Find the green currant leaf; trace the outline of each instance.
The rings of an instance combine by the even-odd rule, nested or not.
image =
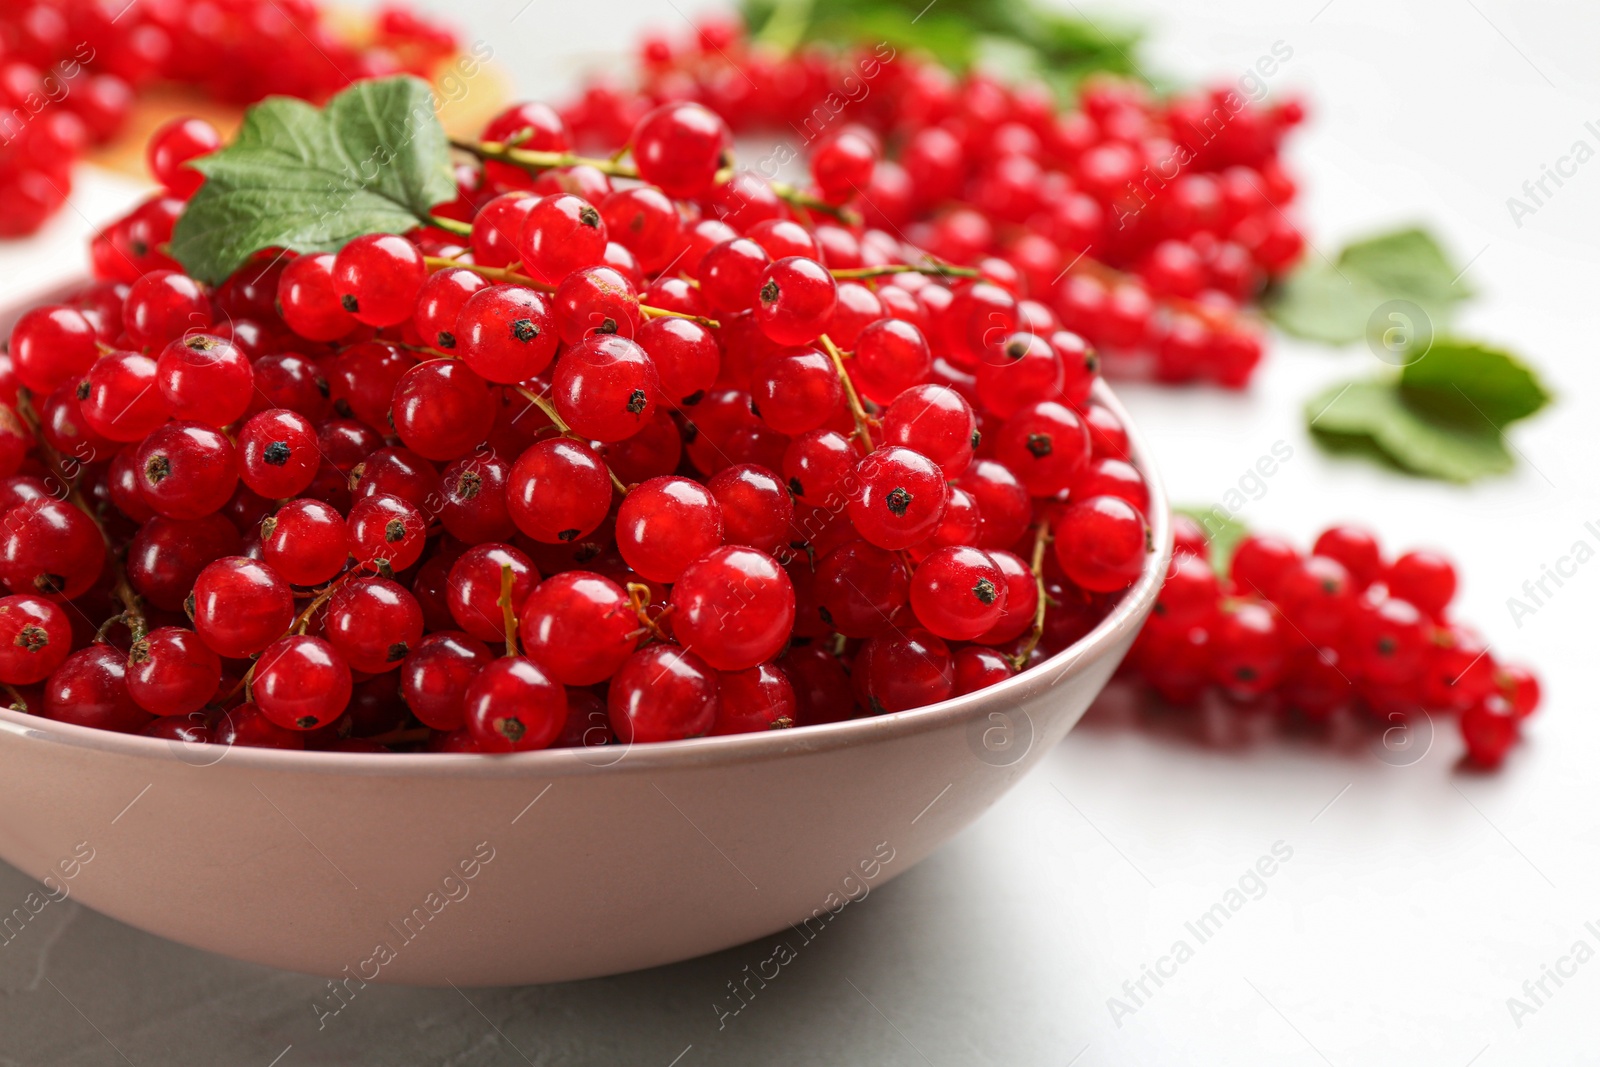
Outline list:
[[[436,117],[432,91],[422,80],[407,76],[357,82],[318,108],[295,98],[271,97],[250,108],[233,143],[191,164],[207,177],[174,228],[170,252],[193,277],[218,283],[261,249],[282,248],[298,252],[335,251],[357,235],[405,231],[425,222],[432,208],[456,197],[446,136]]]
[[[1390,300],[1403,300],[1418,305],[1429,317],[1433,331],[1442,331],[1457,303],[1473,294],[1459,279],[1460,270],[1434,237],[1425,230],[1413,227],[1371,237],[1346,246],[1333,264],[1315,256],[1286,281],[1268,307],[1269,316],[1286,332],[1301,338],[1336,345],[1357,341],[1364,336],[1373,313]]]
[[[1305,407],[1310,430],[1321,443],[1336,451],[1363,448],[1369,444],[1398,466],[1415,474],[1462,483],[1511,470],[1514,459],[1506,447],[1501,429],[1485,418],[1463,419],[1459,410],[1413,402],[1395,379],[1375,379],[1334,386],[1312,398]]]
[[[1511,353],[1469,341],[1441,340],[1435,342],[1421,358],[1403,367],[1399,384],[1412,405],[1458,410],[1458,421],[1471,422],[1473,413],[1497,427],[1539,412],[1552,398],[1534,370]]]

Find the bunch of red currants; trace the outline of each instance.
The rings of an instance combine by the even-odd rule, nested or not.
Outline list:
[[[1498,767],[1520,736],[1520,723],[1537,709],[1541,696],[1537,677],[1526,668],[1498,662],[1479,633],[1448,617],[1458,580],[1451,562],[1433,551],[1419,550],[1385,561],[1376,537],[1358,526],[1336,526],[1321,533],[1307,556],[1279,537],[1249,535],[1236,546],[1225,581],[1213,574],[1205,531],[1190,518],[1177,517],[1174,555],[1158,603],[1125,666],[1173,705],[1194,706],[1212,691],[1238,707],[1275,709],[1318,726],[1352,712],[1408,743],[1403,732],[1428,714],[1457,715],[1469,762],[1487,768]]]
[[[275,93],[320,101],[355,80],[407,71],[425,76],[458,47],[452,32],[398,5],[384,6],[375,16],[369,40],[350,41],[318,0],[136,0],[15,0],[0,7],[0,238],[33,234],[64,205],[72,187],[72,167],[90,146],[108,143],[124,130],[138,94],[157,84],[183,85],[227,103],[249,103]],[[156,247],[144,231],[159,219],[129,227],[127,249]],[[198,185],[199,175],[189,172],[186,179]]]
[[[1096,398],[1097,357],[1001,258],[957,266],[881,229],[842,224],[827,188],[828,153],[814,154],[815,189],[772,186],[769,208],[726,212],[731,131],[698,103],[666,103],[641,116],[622,155],[574,157],[566,124],[550,107],[520,103],[495,118],[460,169],[459,197],[412,233],[357,236],[333,254],[263,251],[214,288],[180,272],[160,249],[194,185],[186,163],[213,142],[186,122],[157,134],[151,164],[168,188],[95,241],[96,282],[20,319],[0,368],[0,570],[0,677],[16,706],[64,722],[194,741],[378,752],[399,749],[499,752],[783,728],[914,708],[994,684],[1084,636],[1153,560],[1148,491],[1118,417]],[[138,257],[107,236],[151,217],[165,220]]]

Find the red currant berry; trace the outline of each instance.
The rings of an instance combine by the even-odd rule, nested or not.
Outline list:
[[[1005,613],[1007,586],[1004,576],[994,560],[980,550],[967,547],[944,547],[936,550],[918,564],[911,581],[910,602],[918,621],[931,632],[948,640],[966,641],[978,638],[998,624]]]
[[[852,681],[859,696],[874,714],[902,711],[939,702],[950,697],[954,690],[954,660],[944,640],[923,629],[913,628],[905,631],[891,630],[869,640],[858,655],[852,669]]]
[[[941,470],[926,456],[905,447],[885,446],[867,456],[855,469],[855,483],[849,499],[849,516],[862,537],[878,547],[893,550],[910,548],[933,533],[943,515],[949,497],[949,487]]]
[[[458,346],[457,325],[463,308],[471,296],[491,285],[488,281],[471,269],[451,267],[432,273],[424,282],[418,296],[412,322],[425,344],[443,351],[455,351]]]
[[[531,660],[520,656],[497,659],[485,668],[468,684],[464,698],[466,728],[485,752],[532,751],[548,747],[561,733],[567,719],[567,697],[562,687],[553,681]]]
[[[340,717],[349,703],[353,687],[350,667],[327,640],[305,635],[291,635],[274,642],[263,650],[257,662],[252,691],[260,711],[270,722],[284,729],[307,731],[327,724]]]
[[[996,436],[995,458],[1011,470],[1034,497],[1050,497],[1070,487],[1089,462],[1090,446],[1088,432],[1080,416],[1069,407],[1054,401],[1042,401],[1025,406],[1006,420]]]
[[[572,271],[604,263],[608,229],[598,209],[581,197],[564,193],[544,197],[536,203],[523,220],[519,243],[524,272],[543,284],[557,285]]]
[[[409,239],[392,234],[368,234],[353,238],[336,253],[332,269],[333,289],[343,309],[361,323],[377,327],[393,326],[411,319],[427,272],[422,253]]]
[[[632,340],[618,336],[594,335],[567,350],[555,367],[551,390],[552,401],[559,415],[572,429],[590,439],[605,442],[620,441],[638,432],[651,418],[660,389],[656,372],[644,350]]]
[[[313,586],[327,582],[342,571],[350,554],[350,541],[344,517],[333,507],[319,500],[302,498],[289,502],[261,522],[261,558],[274,571],[292,585]]]
[[[165,611],[180,611],[196,579],[206,565],[218,559],[239,554],[243,546],[237,529],[221,514],[213,514],[194,521],[181,521],[155,516],[144,523],[129,545],[126,568],[130,584],[147,601]],[[4,542],[0,540],[0,560],[5,559]]]
[[[146,501],[158,514],[177,519],[195,519],[219,510],[233,494],[237,482],[235,446],[227,437],[214,428],[193,422],[176,422],[167,424],[149,435],[139,447],[137,456],[141,490]]]
[[[505,610],[502,603],[502,569],[509,567],[512,574],[511,607],[514,616],[517,609],[539,583],[540,577],[531,560],[522,552],[506,544],[489,543],[473,547],[456,560],[450,571],[447,600],[450,611],[460,628],[476,638],[489,642],[503,642],[505,638]]]
[[[66,383],[75,381],[84,375],[99,357],[95,327],[80,311],[64,306],[50,305],[33,309],[22,316],[12,329],[9,350],[17,379],[35,393],[46,394]]]
[[[106,544],[89,516],[72,504],[48,497],[22,504],[7,513],[0,534],[0,578],[14,593],[58,596],[70,601],[87,592],[99,577],[106,559]]]
[[[836,284],[830,272],[814,259],[798,256],[790,256],[773,262],[762,275],[755,309],[756,319],[763,333],[776,343],[789,345],[810,344],[823,332],[834,312],[837,300]]]
[[[639,330],[639,301],[635,287],[624,274],[609,266],[592,266],[569,274],[560,282],[551,301],[562,342],[572,345],[593,334],[618,334],[633,339]]]
[[[822,558],[816,569],[814,587],[819,616],[828,629],[852,638],[872,637],[892,625],[909,600],[911,576],[897,554],[857,539],[840,546]]]
[[[609,679],[635,650],[641,633],[640,623],[626,592],[609,579],[587,571],[566,571],[542,581],[523,601],[519,615],[519,635],[526,655],[562,684],[570,686],[594,685]]]
[[[883,416],[883,434],[886,442],[912,449],[937,463],[947,478],[958,477],[968,468],[979,439],[974,414],[968,402],[955,390],[942,385],[927,384],[912,387],[899,394],[888,407]]]
[[[238,458],[241,478],[250,489],[268,499],[286,499],[296,496],[307,488],[313,479],[320,461],[316,429],[304,416],[285,409],[270,409],[253,415],[240,430],[238,438]]]
[[[855,341],[854,359],[851,365],[853,381],[866,398],[878,404],[887,404],[905,391],[927,379],[932,366],[932,356],[927,342],[918,326],[897,318],[884,318],[867,325]]]
[[[221,662],[217,654],[203,643],[195,632],[181,627],[161,627],[134,643],[129,653],[125,682],[130,697],[145,710],[161,716],[181,716],[196,712],[207,705],[216,694],[221,677]]]
[[[1455,570],[1449,561],[1440,554],[1425,550],[1418,550],[1401,555],[1387,569],[1385,580],[1391,595],[1410,602],[1431,618],[1438,620],[1443,618],[1446,610],[1455,593],[1457,581]]]
[[[686,567],[723,543],[723,523],[721,509],[708,487],[687,478],[661,476],[634,487],[623,500],[618,512],[616,530],[617,548],[628,565],[646,579],[664,583],[675,582]]]
[[[192,333],[168,344],[156,362],[156,380],[174,418],[220,427],[233,423],[246,412],[254,390],[254,376],[249,361],[242,350],[231,341],[208,334]]]
[[[1230,575],[1234,583],[1241,591],[1268,599],[1276,599],[1280,582],[1300,560],[1299,554],[1291,544],[1280,538],[1264,535],[1248,535],[1236,546],[1230,565]]]
[[[390,417],[397,434],[406,446],[427,459],[448,460],[461,456],[482,444],[493,426],[495,411],[487,382],[458,361],[440,359],[421,363],[407,370],[395,386]]]
[[[785,435],[798,435],[821,427],[838,411],[843,399],[843,389],[836,371],[829,357],[813,349],[794,349],[765,360],[754,375],[750,388],[752,403],[767,426]]]
[[[205,179],[199,171],[185,165],[192,160],[216,151],[222,144],[218,131],[208,122],[194,117],[176,117],[163,124],[151,135],[146,151],[147,162],[152,175],[176,197],[187,199],[197,191]]]
[[[324,624],[327,640],[352,668],[372,675],[398,668],[421,639],[424,625],[421,609],[410,592],[395,582],[382,578],[359,577],[345,581],[334,593],[328,602]]]
[[[43,681],[65,661],[71,651],[73,634],[70,619],[59,605],[42,597],[27,595],[13,595],[0,599],[0,682],[13,686],[32,685]]]
[[[731,135],[722,118],[698,103],[676,102],[662,105],[641,118],[633,130],[630,142],[635,163],[643,180],[659,187],[668,196],[678,199],[697,197],[708,192],[731,141]]]
[[[1121,498],[1101,496],[1070,503],[1056,519],[1054,530],[1056,557],[1067,576],[1080,588],[1095,592],[1116,592],[1133,584],[1142,572],[1147,557],[1153,552],[1150,531],[1140,511]]]
[[[401,667],[401,695],[413,714],[430,729],[447,731],[462,728],[465,720],[465,696],[468,684],[495,659],[487,646],[466,634],[454,631],[445,631],[428,635],[410,653]]]
[[[746,546],[773,555],[786,543],[794,514],[793,498],[775,474],[763,467],[747,464],[727,468],[713,476],[705,485],[720,506],[724,541],[729,544]]]
[[[198,282],[180,272],[171,270],[156,270],[145,274],[131,286],[124,308],[124,327],[135,347],[157,350],[192,330],[205,330],[214,322],[214,311],[209,297]]]
[[[158,363],[143,355],[128,351],[115,351],[96,361],[78,388],[80,396],[79,409],[83,419],[93,433],[113,442],[137,442],[165,423],[172,415],[172,405],[157,386]]]
[[[762,664],[747,670],[734,672],[719,672],[717,710],[713,726],[709,732],[713,736],[788,728],[795,724],[797,704],[793,687],[783,670],[772,664]]]
[[[312,341],[334,341],[346,335],[357,326],[357,321],[342,305],[333,280],[334,254],[318,253],[299,256],[290,261],[280,276],[278,294],[278,308],[283,320],[295,334]]]
[[[671,596],[673,634],[693,650],[719,671],[745,670],[777,655],[792,631],[795,614],[795,592],[787,573],[769,555],[743,546],[723,546],[691,562],[674,584]]]
[[[717,707],[717,674],[697,653],[672,645],[656,644],[632,654],[614,676],[608,690],[609,721],[618,740],[624,744],[676,740],[701,736],[710,731],[715,722]]]
[[[1383,574],[1384,566],[1380,547],[1375,535],[1359,527],[1345,525],[1330,528],[1320,534],[1313,546],[1313,554],[1336,560],[1344,566],[1358,589],[1364,589]]]
[[[274,569],[262,562],[244,557],[228,557],[209,564],[196,578],[189,605],[196,632],[204,643],[219,655],[231,659],[245,658],[263,650],[287,630],[294,617],[294,603],[290,587]]]
[[[613,491],[605,465],[593,449],[580,442],[558,437],[532,446],[519,457],[509,474],[507,501],[511,519],[524,534],[546,544],[570,543],[583,539],[600,525],[610,511]]]
[[[108,645],[97,644],[71,654],[45,683],[42,713],[45,718],[74,725],[127,733],[141,731],[153,717],[134,702],[128,693],[126,683],[126,664],[124,654]]]
[[[657,370],[659,385],[658,401],[671,407],[691,406],[715,384],[721,362],[719,346],[710,331],[695,322],[673,317],[664,317],[649,321],[639,328],[636,340]]]
[[[1213,675],[1218,683],[1240,698],[1256,697],[1269,691],[1283,678],[1288,662],[1286,651],[1287,636],[1277,614],[1269,607],[1258,603],[1244,603],[1222,615],[1213,635]]]

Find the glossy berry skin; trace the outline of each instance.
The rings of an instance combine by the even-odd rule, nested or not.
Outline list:
[[[1418,549],[1398,557],[1388,568],[1385,577],[1391,595],[1410,602],[1431,618],[1441,620],[1456,591],[1457,579],[1455,571],[1448,559],[1435,552]]]
[[[67,658],[45,683],[42,713],[45,718],[74,725],[127,733],[138,732],[149,723],[152,716],[133,701],[126,687],[126,664],[124,654],[108,645],[98,644],[78,651]]]
[[[509,545],[489,543],[472,547],[453,564],[449,576],[447,600],[450,611],[460,628],[472,636],[487,642],[503,642],[505,637],[504,610],[501,603],[502,567],[509,566],[512,573],[511,605],[513,613],[539,582],[539,572],[524,553]]]
[[[917,619],[926,629],[947,640],[968,641],[982,636],[1000,622],[1006,611],[1007,582],[999,567],[988,555],[975,548],[953,546],[938,549],[918,563],[910,586],[910,602]]]
[[[1283,679],[1288,663],[1286,648],[1290,636],[1276,613],[1269,607],[1257,602],[1246,602],[1223,615],[1213,634],[1212,673],[1217,682],[1235,695],[1245,698],[1258,696],[1272,689]]]
[[[234,342],[211,334],[191,333],[167,344],[156,361],[156,381],[174,419],[194,421],[215,427],[226,426],[238,420],[248,408],[254,389],[254,376],[247,356]]]
[[[1010,469],[1034,497],[1053,496],[1070,486],[1088,464],[1090,457],[1089,435],[1081,417],[1069,407],[1054,401],[1042,401],[1025,406],[1007,419],[997,433],[994,457]]]
[[[1215,612],[1220,593],[1220,587],[1214,571],[1204,556],[1175,548],[1165,580],[1151,615],[1159,624],[1185,628],[1202,623]]]
[[[131,286],[124,308],[124,327],[135,347],[155,351],[192,330],[203,330],[213,324],[214,312],[210,299],[197,281],[177,271],[156,270],[145,274]]]
[[[161,125],[151,136],[146,149],[146,158],[151,174],[175,196],[186,199],[192,196],[204,182],[204,175],[184,164],[215,151],[222,145],[217,129],[202,119],[190,117],[176,117]]]
[[[655,274],[670,264],[681,241],[682,225],[676,206],[658,189],[646,185],[611,192],[599,205],[610,239],[621,244],[634,254],[642,270]]]
[[[336,254],[332,269],[333,288],[342,308],[359,322],[376,327],[394,326],[411,318],[427,273],[422,252],[407,238],[391,234],[366,234],[350,240]]]
[[[305,731],[331,723],[341,715],[349,703],[353,687],[350,667],[327,640],[307,635],[291,635],[277,640],[265,648],[258,659],[252,689],[256,704],[267,719],[283,729]]]
[[[427,460],[406,448],[385,448],[374,452],[350,470],[350,489],[355,501],[383,493],[398,496],[418,507],[429,507],[436,503],[439,483],[437,470]]]
[[[1351,626],[1352,636],[1353,665],[1363,678],[1376,685],[1399,688],[1416,679],[1422,671],[1428,647],[1428,628],[1425,620],[1416,607],[1407,601],[1390,596],[1375,604],[1363,604]]]
[[[765,663],[744,671],[719,672],[717,709],[714,724],[709,732],[712,736],[790,728],[796,723],[797,704],[793,687],[783,670],[774,664]]]
[[[775,656],[789,637],[795,618],[795,592],[787,573],[768,555],[746,547],[723,546],[692,562],[674,584],[670,602],[673,608],[672,625],[674,636],[719,671],[745,670]]]
[[[481,449],[447,466],[441,473],[441,500],[438,510],[439,518],[447,531],[460,540],[469,544],[509,540],[517,531],[507,508],[506,493],[510,470],[510,463],[493,452]]]
[[[831,203],[838,204],[846,202],[867,186],[871,179],[877,161],[878,153],[870,138],[857,131],[847,129],[825,141],[817,148],[810,161],[811,174],[823,198]]]
[[[639,300],[634,286],[625,275],[610,266],[592,266],[568,274],[559,284],[551,302],[561,339],[570,346],[593,334],[618,334],[634,339],[639,329]]]
[[[122,443],[139,441],[166,422],[172,415],[172,405],[157,386],[158,363],[138,352],[116,351],[101,357],[89,370],[78,390],[81,396],[78,410],[91,431],[108,440]]]
[[[858,695],[874,714],[896,712],[939,702],[953,695],[955,676],[953,656],[945,642],[925,629],[912,628],[903,631],[891,630],[869,640],[858,655],[852,669],[852,681]]]
[[[560,337],[546,298],[533,290],[518,286],[494,286],[476,292],[463,304],[455,326],[454,336],[462,360],[476,373],[488,381],[508,384],[521,382],[543,372],[554,356]]]
[[[31,685],[43,681],[66,660],[72,648],[72,631],[71,622],[62,607],[41,597],[29,595],[15,595],[0,598],[0,682],[10,685]]]
[[[541,198],[528,213],[523,222],[519,243],[524,273],[545,284],[556,286],[571,272],[604,263],[607,238],[606,225],[598,209],[582,197],[563,193]]]
[[[488,385],[482,378],[457,360],[429,360],[407,370],[395,386],[390,416],[396,432],[406,446],[425,458],[437,461],[455,459],[483,443],[493,425],[495,412]]]
[[[711,731],[716,719],[718,686],[717,674],[697,653],[673,645],[655,644],[634,653],[616,673],[608,689],[608,709],[611,726],[620,744],[677,740],[701,736]]]
[[[850,365],[853,379],[859,391],[874,403],[885,405],[910,388],[926,380],[932,366],[932,354],[922,331],[915,325],[897,318],[881,318],[862,329],[854,344],[854,360]]]
[[[61,305],[47,305],[30,310],[18,320],[11,333],[10,352],[17,379],[35,393],[44,394],[81,377],[99,357],[94,326],[79,310]]]
[[[287,503],[275,513],[262,521],[260,529],[261,559],[284,581],[297,586],[317,586],[330,580],[342,571],[350,555],[351,546],[345,519],[335,508],[322,501],[309,498],[298,498]]]
[[[133,645],[129,653],[125,680],[129,696],[145,710],[160,716],[179,716],[199,711],[216,695],[221,676],[221,661],[217,654],[204,644],[195,632],[181,627],[163,627],[154,630]]]
[[[594,685],[612,676],[634,649],[645,632],[625,590],[608,578],[590,571],[572,570],[550,576],[524,598],[519,614],[519,637],[525,653],[561,683],[570,686]]]
[[[192,422],[172,422],[151,433],[139,447],[137,455],[141,491],[148,505],[159,514],[176,519],[195,519],[219,510],[232,495],[238,482],[234,444],[215,428]]]
[[[462,727],[465,720],[465,696],[468,685],[477,674],[494,660],[494,656],[484,643],[458,630],[430,633],[409,653],[401,667],[401,695],[413,714],[430,729],[449,731]]]
[[[1329,528],[1321,533],[1313,545],[1313,554],[1333,559],[1343,565],[1358,589],[1363,589],[1383,575],[1384,563],[1378,541],[1370,531],[1356,526],[1344,525]]]
[[[1241,590],[1268,599],[1276,599],[1280,584],[1284,578],[1300,561],[1299,553],[1288,541],[1277,537],[1251,534],[1245,537],[1237,544],[1230,563],[1230,577]]]
[[[785,450],[782,465],[786,486],[801,503],[819,507],[842,501],[854,479],[855,469],[862,458],[862,452],[854,439],[832,430],[819,430],[793,438]]]
[[[1356,593],[1348,573],[1342,565],[1327,557],[1314,555],[1287,568],[1276,584],[1274,602],[1295,631],[1315,645],[1335,645],[1354,615],[1356,608]]]
[[[698,103],[679,102],[665,104],[643,116],[634,128],[630,141],[633,156],[641,178],[675,199],[691,198],[708,192],[732,139],[728,127],[718,115]]]
[[[1031,333],[1018,333],[1010,336],[998,348],[996,357],[982,360],[976,369],[978,396],[987,411],[1002,419],[1008,418],[1023,407],[1041,398],[1053,398],[1059,395],[1064,379],[1062,364],[1050,342]]]
[[[285,499],[297,496],[312,483],[321,459],[315,426],[301,414],[282,408],[275,408],[257,413],[247,420],[238,435],[237,453],[241,480],[254,492],[269,499]]]
[[[710,490],[699,482],[679,477],[658,477],[634,487],[623,500],[617,514],[617,548],[629,566],[646,579],[664,583],[675,582],[687,566],[723,543],[722,510]]]
[[[761,246],[748,238],[736,238],[711,247],[705,252],[696,269],[696,276],[700,283],[700,293],[711,309],[719,314],[728,315],[748,310],[756,305],[765,272],[772,260]]]
[[[751,398],[763,421],[775,431],[792,436],[820,428],[835,414],[843,401],[843,391],[837,372],[828,356],[814,349],[798,349],[785,352],[765,360],[754,374],[751,385]]]
[[[840,546],[824,556],[817,566],[814,586],[820,618],[829,629],[853,638],[872,637],[890,626],[908,603],[911,577],[899,555],[857,539]]]
[[[1491,699],[1472,707],[1462,714],[1460,722],[1461,733],[1466,746],[1466,757],[1472,763],[1487,770],[1501,765],[1520,735],[1519,719],[1503,701]]]
[[[166,611],[180,611],[198,575],[206,565],[220,558],[238,554],[242,548],[240,535],[233,525],[219,513],[192,521],[177,521],[157,515],[144,523],[129,545],[126,568],[130,584],[147,601]]]
[[[970,644],[955,651],[954,656],[954,684],[951,696],[963,695],[986,688],[1014,676],[1016,671],[1005,657],[994,649]]]
[[[312,341],[331,341],[345,336],[359,324],[342,305],[333,283],[334,254],[328,253],[299,255],[286,266],[279,278],[278,305],[284,321],[295,334]]]
[[[651,419],[660,387],[656,372],[644,350],[633,341],[620,336],[595,335],[568,349],[555,366],[550,396],[559,415],[572,429],[590,439],[606,442],[620,441],[638,432]]]
[[[310,360],[296,353],[270,353],[257,358],[252,365],[255,388],[247,413],[252,414],[277,407],[292,410],[314,422],[327,416],[331,410],[328,384],[319,366]]]
[[[256,703],[245,703],[228,711],[217,720],[212,737],[213,743],[290,750],[302,750],[306,747],[304,734],[297,730],[281,727],[266,717]]]
[[[456,330],[461,311],[472,295],[491,286],[490,282],[475,272],[464,268],[451,267],[431,273],[424,282],[419,292],[413,317],[414,326],[426,345],[445,351],[457,351],[460,346]]]
[[[613,490],[603,462],[589,445],[565,438],[555,438],[533,445],[522,454],[512,468],[508,480],[507,506],[513,521],[521,532],[537,541],[549,544],[569,543],[580,540],[599,526],[610,510]]]
[[[1094,592],[1114,592],[1128,587],[1137,580],[1153,547],[1150,542],[1150,532],[1142,514],[1121,498],[1101,496],[1070,503],[1055,520],[1054,529],[1056,557],[1068,577],[1080,588]]]
[[[931,460],[921,454],[900,446],[886,446],[868,455],[855,469],[856,484],[849,496],[849,516],[862,538],[881,548],[896,550],[909,548],[928,537],[936,528],[943,515],[949,495],[949,487],[942,472]]]
[[[106,554],[105,543],[90,517],[70,503],[47,497],[22,504],[7,513],[0,527],[0,579],[14,592],[21,594],[41,594],[73,599],[88,591],[101,574]]]
[[[421,639],[424,625],[422,612],[411,592],[393,581],[382,578],[356,577],[345,581],[329,599],[323,625],[327,640],[352,668],[368,674],[377,674],[398,668]]]
[[[763,333],[774,342],[787,345],[809,344],[822,333],[834,311],[837,299],[837,287],[831,273],[814,259],[791,255],[772,263],[763,274],[755,309],[756,319]]]
[[[293,598],[289,585],[274,569],[258,560],[236,556],[222,559],[208,565],[197,577],[191,597],[191,611],[196,633],[207,646],[224,658],[241,659],[261,651],[285,633],[295,615]]]
[[[1070,488],[1070,493],[1080,498],[1089,496],[1108,495],[1121,497],[1142,512],[1149,511],[1149,490],[1142,476],[1135,467],[1123,460],[1106,457],[1093,458]]]
[[[720,349],[710,331],[697,323],[680,318],[662,317],[640,325],[635,339],[653,363],[658,375],[660,402],[673,408],[688,404],[691,398],[696,400],[715,384],[721,361]]]
[[[532,660],[520,656],[496,659],[468,684],[464,697],[465,726],[484,752],[532,751],[548,747],[561,732],[567,718],[567,698],[563,687],[551,680]]]
[[[757,465],[743,464],[723,469],[705,484],[721,509],[723,533],[722,538],[727,544],[744,545],[772,555],[787,542],[794,511],[793,498],[775,473]]]
[[[883,415],[883,438],[887,443],[903,446],[917,452],[936,462],[947,478],[958,478],[971,463],[978,436],[974,414],[967,400],[955,390],[943,385],[925,384],[911,387],[896,396]]]

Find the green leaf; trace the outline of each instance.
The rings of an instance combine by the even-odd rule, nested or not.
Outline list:
[[[1173,511],[1187,516],[1195,521],[1205,533],[1209,547],[1210,563],[1218,577],[1228,577],[1233,555],[1238,545],[1249,533],[1248,527],[1218,507],[1203,509],[1196,507],[1175,507]]]
[[[1511,470],[1514,458],[1506,448],[1501,430],[1487,420],[1467,421],[1410,401],[1395,379],[1372,379],[1332,387],[1308,401],[1305,411],[1312,434],[1337,449],[1360,445],[1362,439],[1368,440],[1402,468],[1417,474],[1463,483]]]
[[[1423,229],[1413,227],[1367,238],[1346,246],[1332,265],[1319,257],[1310,260],[1285,283],[1267,310],[1278,326],[1292,335],[1329,344],[1344,344],[1363,338],[1373,313],[1388,301],[1403,300],[1418,305],[1428,318],[1428,333],[1442,332],[1457,302],[1473,294],[1458,279],[1461,272],[1435,238]]]
[[[321,110],[299,99],[271,97],[249,109],[234,143],[191,164],[207,177],[174,228],[170,251],[190,275],[212,283],[219,282],[263,248],[282,248],[298,252],[335,251],[357,235],[408,230],[426,221],[432,207],[455,198],[456,188],[450,171],[447,139],[438,121],[431,89],[417,77],[399,77],[358,82],[333,97]]]
[[[1409,401],[1421,406],[1453,405],[1468,408],[1496,427],[1530,416],[1544,407],[1552,399],[1533,369],[1508,352],[1469,341],[1436,341],[1422,357],[1402,368],[1400,383]],[[1463,415],[1462,421],[1472,421]]]

